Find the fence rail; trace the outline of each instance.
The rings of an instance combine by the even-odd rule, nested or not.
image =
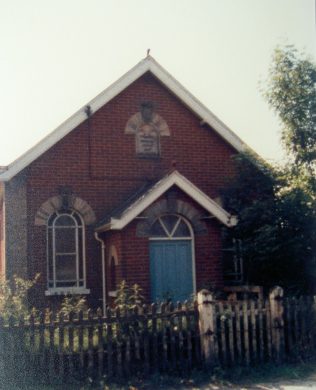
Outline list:
[[[81,312],[67,316],[48,313],[37,316],[32,315],[27,319],[22,318],[16,319],[11,318],[5,323],[0,323],[0,348],[2,367],[3,372],[13,368],[20,373],[18,366],[33,368],[48,380],[58,376],[62,378],[71,377],[92,376],[126,376],[141,371],[146,374],[154,371],[189,370],[194,366],[200,366],[201,359],[197,313],[196,307],[188,304],[160,304],[123,310],[108,308],[104,317],[100,309],[96,314],[91,311],[85,313]]]
[[[208,365],[232,366],[237,364],[250,365],[271,361],[280,362],[291,359],[306,358],[316,355],[316,299],[312,297],[289,298],[283,299],[283,291],[279,286],[271,291],[268,299],[248,299],[228,301],[216,301],[212,294],[207,291],[200,292],[198,296],[198,302],[200,325],[200,333],[202,352],[202,360]]]
[[[125,309],[107,309],[104,316],[101,311],[72,313],[66,316],[48,312],[26,318],[0,319],[0,373],[25,376],[25,372],[50,382],[56,377],[62,379],[73,378],[111,376],[121,377],[142,372],[146,374],[151,372],[188,371],[194,367],[247,365],[273,361],[281,362],[287,359],[316,355],[316,337],[315,302],[312,297],[290,298],[283,299],[283,289],[275,288],[267,300],[260,299],[224,301],[215,300],[212,294],[204,290],[198,294],[198,301],[193,305],[188,303],[152,305]]]

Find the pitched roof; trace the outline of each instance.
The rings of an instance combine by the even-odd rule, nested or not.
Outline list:
[[[175,185],[188,195],[202,207],[215,217],[222,223],[228,227],[236,226],[237,222],[237,218],[226,211],[217,203],[209,197],[191,182],[177,171],[172,172],[150,187],[144,188],[123,205],[115,210],[101,221],[95,229],[99,232],[109,230],[121,230],[148,207],[173,186]]]
[[[85,120],[87,117],[85,110],[88,105],[93,113],[116,96],[146,72],[150,72],[157,78],[187,106],[207,124],[211,127],[234,148],[239,152],[244,151],[246,146],[240,138],[235,134],[209,110],[149,55],[135,66],[120,78],[74,114],[51,133],[33,147],[12,163],[0,171],[0,181],[5,181],[9,180],[27,166],[49,149]]]

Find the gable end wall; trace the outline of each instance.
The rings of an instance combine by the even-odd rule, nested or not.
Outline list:
[[[13,262],[11,268],[26,269],[21,266],[23,256],[28,252],[28,277],[33,277],[36,272],[41,272],[41,277],[38,283],[37,297],[44,299],[52,299],[45,297],[47,265],[46,260],[46,226],[35,226],[35,217],[42,204],[52,197],[58,195],[58,188],[65,185],[71,188],[75,196],[81,198],[90,205],[98,221],[118,206],[149,180],[156,181],[175,168],[190,181],[213,199],[220,195],[220,190],[234,173],[234,164],[231,157],[237,152],[212,129],[206,125],[201,126],[200,119],[185,106],[153,76],[146,74],[132,84],[112,100],[93,114],[89,123],[85,121],[32,163],[27,170],[27,185],[21,182],[15,184],[18,193],[14,194],[13,183],[10,190],[15,199],[11,199],[11,210],[14,203],[18,204],[20,210],[13,210],[10,244],[8,250],[12,259],[13,245],[18,241],[20,246],[19,255]],[[157,159],[141,159],[135,155],[135,137],[124,133],[125,126],[130,117],[139,111],[139,106],[144,101],[151,101],[155,103],[157,112],[167,123],[171,132],[170,137],[161,137],[161,156]],[[88,226],[86,237],[87,288],[91,290],[91,299],[99,305],[102,295],[101,260],[100,245],[93,236],[93,226]],[[137,264],[136,251],[134,260],[122,257],[122,275],[118,271],[117,278],[123,277],[133,261]],[[129,243],[122,241],[122,253],[126,253]],[[132,236],[125,235],[132,247],[134,240]],[[220,243],[216,243],[212,250],[216,251]],[[211,263],[214,255],[207,255]],[[215,278],[214,270],[208,275]],[[25,202],[25,190],[27,194],[27,206]],[[28,232],[26,237],[26,215]],[[220,270],[215,273],[218,280]]]

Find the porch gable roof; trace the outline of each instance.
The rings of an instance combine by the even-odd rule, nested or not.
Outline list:
[[[237,223],[237,217],[232,215],[222,208],[222,207],[176,170],[174,170],[152,186],[148,188],[136,197],[124,208],[124,207],[115,211],[100,223],[96,228],[97,233],[110,230],[121,230],[137,217],[148,207],[173,186],[175,185],[190,197],[197,203],[216,218],[227,227],[234,227]]]

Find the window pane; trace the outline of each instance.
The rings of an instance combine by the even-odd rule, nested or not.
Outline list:
[[[151,236],[154,237],[166,237],[166,234],[159,220],[155,220],[157,221],[152,225],[151,230]]]
[[[55,226],[75,226],[75,222],[73,218],[69,215],[62,215],[58,217],[57,218],[55,222]]]
[[[166,215],[161,218],[162,221],[165,226],[170,234],[171,234],[172,231],[175,225],[179,218],[178,216],[172,215]]]
[[[83,242],[83,234],[82,229],[79,229],[78,236],[78,249],[79,267],[79,279],[83,279],[84,278],[83,265],[83,260],[84,256],[83,247],[84,243]]]
[[[48,254],[47,252],[48,258],[48,278],[49,280],[53,280],[53,243],[52,236],[53,232],[52,229],[49,228],[47,231],[47,240],[48,238],[47,248]]]
[[[76,280],[76,256],[74,255],[56,255],[56,279],[60,281],[63,280]]]
[[[190,231],[186,223],[182,220],[181,220],[173,236],[174,237],[189,237],[191,236]]]
[[[51,280],[49,280],[48,283],[48,287],[51,288],[55,287],[54,284],[55,283]]]
[[[76,228],[63,228],[59,227],[58,229],[56,226],[55,231],[55,243],[56,253],[76,253]]]

